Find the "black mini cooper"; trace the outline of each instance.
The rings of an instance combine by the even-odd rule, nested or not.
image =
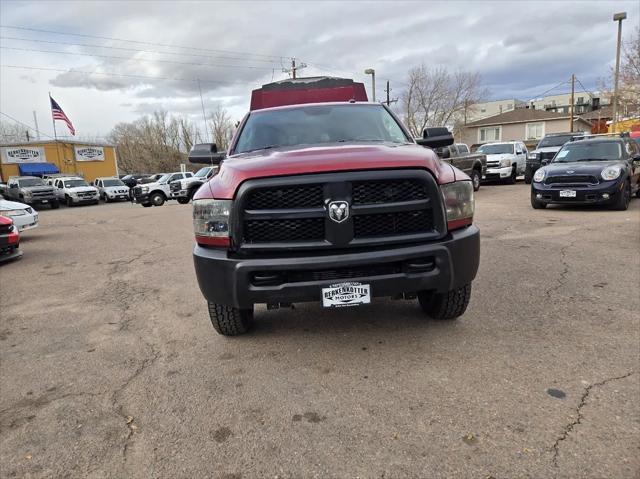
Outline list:
[[[636,142],[625,136],[594,136],[567,143],[561,148],[550,162],[535,172],[531,190],[531,204],[534,209],[544,208],[549,204],[597,204],[608,205],[617,210],[627,210],[632,194],[640,197],[640,148]]]

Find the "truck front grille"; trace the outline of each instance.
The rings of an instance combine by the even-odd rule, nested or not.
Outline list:
[[[541,152],[539,153],[541,161],[542,160],[549,160],[553,159],[556,154],[556,152],[555,152],[551,151],[553,152]]]
[[[141,196],[142,194],[142,187],[138,186],[136,186],[135,188],[134,186],[133,192],[134,196]]]
[[[383,170],[324,174],[251,180],[241,186],[234,201],[235,220],[231,232],[233,248],[243,251],[347,248],[436,239],[446,234],[446,222],[439,188],[431,174],[422,170]],[[348,205],[348,217],[331,218],[329,205],[334,202]]]

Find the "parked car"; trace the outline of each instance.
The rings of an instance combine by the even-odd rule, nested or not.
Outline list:
[[[31,206],[38,205],[49,205],[54,209],[58,208],[59,204],[53,187],[45,185],[44,181],[40,177],[24,176],[10,177],[7,183],[7,187],[3,195],[6,199],[25,203]]]
[[[134,187],[134,198],[135,202],[145,207],[156,206],[162,206],[168,200],[173,199],[171,194],[170,183],[181,179],[193,177],[193,173],[189,172],[175,172],[162,175],[157,181],[150,183],[145,183]]]
[[[584,137],[584,132],[567,132],[563,133],[546,134],[540,141],[534,150],[528,153],[525,172],[525,183],[530,184],[534,175],[538,168],[542,167],[542,162],[546,160],[548,162],[552,160],[555,155],[565,143]]]
[[[416,145],[408,130],[386,105],[378,103],[334,102],[286,106],[252,111],[244,118],[218,174],[197,192],[192,202],[195,238],[194,261],[199,286],[208,303],[209,317],[218,334],[237,335],[248,331],[255,304],[266,303],[269,309],[312,300],[326,307],[356,306],[369,303],[372,297],[417,298],[425,314],[435,319],[454,319],[465,313],[479,262],[479,229],[473,225],[474,204],[472,180],[462,171],[439,160],[433,150]],[[189,156],[192,162],[209,162],[216,145],[196,145]],[[446,139],[421,138],[416,143],[434,148],[454,143],[450,134]]]
[[[38,227],[38,212],[28,205],[23,203],[15,202],[4,199],[4,197],[0,195],[0,216],[4,216],[12,219],[15,226],[21,232]]]
[[[125,200],[125,201],[129,200],[129,187],[125,185],[121,179],[114,177],[107,177],[105,178],[96,178],[94,185],[98,190],[100,199],[102,199],[106,203],[110,201]]]
[[[19,248],[19,242],[20,238],[18,230],[14,225],[12,219],[4,216],[0,216],[0,263],[20,258],[22,257],[22,252]]]
[[[59,201],[64,201],[67,206],[71,206],[85,204],[99,204],[99,193],[97,188],[90,185],[87,181],[80,177],[61,177],[54,180],[53,183]]]
[[[526,165],[527,149],[524,143],[519,141],[511,141],[507,142],[497,142],[484,144],[478,148],[477,152],[482,153],[486,155],[486,172],[484,179],[491,181],[495,180],[506,181],[512,184],[516,182],[516,177],[524,173]]]
[[[474,191],[478,191],[481,183],[481,179],[486,173],[486,155],[481,153],[471,153],[468,145],[460,143],[437,148],[435,151],[442,160],[465,172],[471,179],[474,187]],[[423,137],[436,137],[442,135],[450,135],[449,131],[445,128],[427,128],[423,133]]]
[[[531,204],[534,209],[544,208],[549,204],[598,204],[607,205],[618,210],[627,210],[632,194],[640,197],[640,148],[637,143],[628,137],[618,137],[602,136],[573,141],[564,144],[551,162],[538,169],[534,175],[531,187]]]
[[[171,197],[177,199],[178,203],[183,204],[189,203],[198,189],[215,174],[217,173],[218,167],[216,166],[208,166],[202,168],[195,173],[192,177],[188,177],[183,179],[171,182],[170,187]]]

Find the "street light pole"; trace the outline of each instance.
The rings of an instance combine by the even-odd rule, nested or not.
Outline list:
[[[616,133],[617,122],[618,98],[618,89],[619,71],[620,57],[621,41],[622,21],[627,18],[626,12],[614,13],[613,20],[618,22],[618,32],[617,41],[616,60],[614,82],[614,94],[612,126],[612,130],[611,133]]]
[[[365,70],[364,73],[372,76],[372,92],[373,102],[377,101],[376,100],[375,87],[375,70],[370,68],[369,68]]]

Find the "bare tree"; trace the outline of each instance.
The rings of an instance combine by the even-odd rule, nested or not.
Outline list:
[[[421,136],[424,128],[430,126],[454,126],[461,122],[470,106],[483,100],[487,93],[481,84],[481,76],[477,73],[458,71],[452,74],[444,67],[431,69],[423,65],[410,69],[408,76],[408,87],[402,96],[402,105],[405,122],[411,133],[416,137]]]
[[[195,126],[186,118],[171,116],[167,111],[157,111],[151,116],[145,116],[130,123],[120,123],[115,126],[109,135],[108,139],[117,146],[119,166],[124,172],[133,173],[140,173],[177,170],[180,164],[185,162],[188,153],[195,141]]]
[[[213,140],[219,150],[223,150],[227,148],[232,138],[234,130],[234,124],[226,109],[225,109],[219,104],[218,104],[215,111],[211,115],[209,122],[209,126]]]
[[[35,132],[29,131],[29,129],[21,125],[16,123],[12,123],[5,121],[0,121],[0,142],[6,143],[15,142],[22,142],[27,141],[30,139],[35,139]]]

